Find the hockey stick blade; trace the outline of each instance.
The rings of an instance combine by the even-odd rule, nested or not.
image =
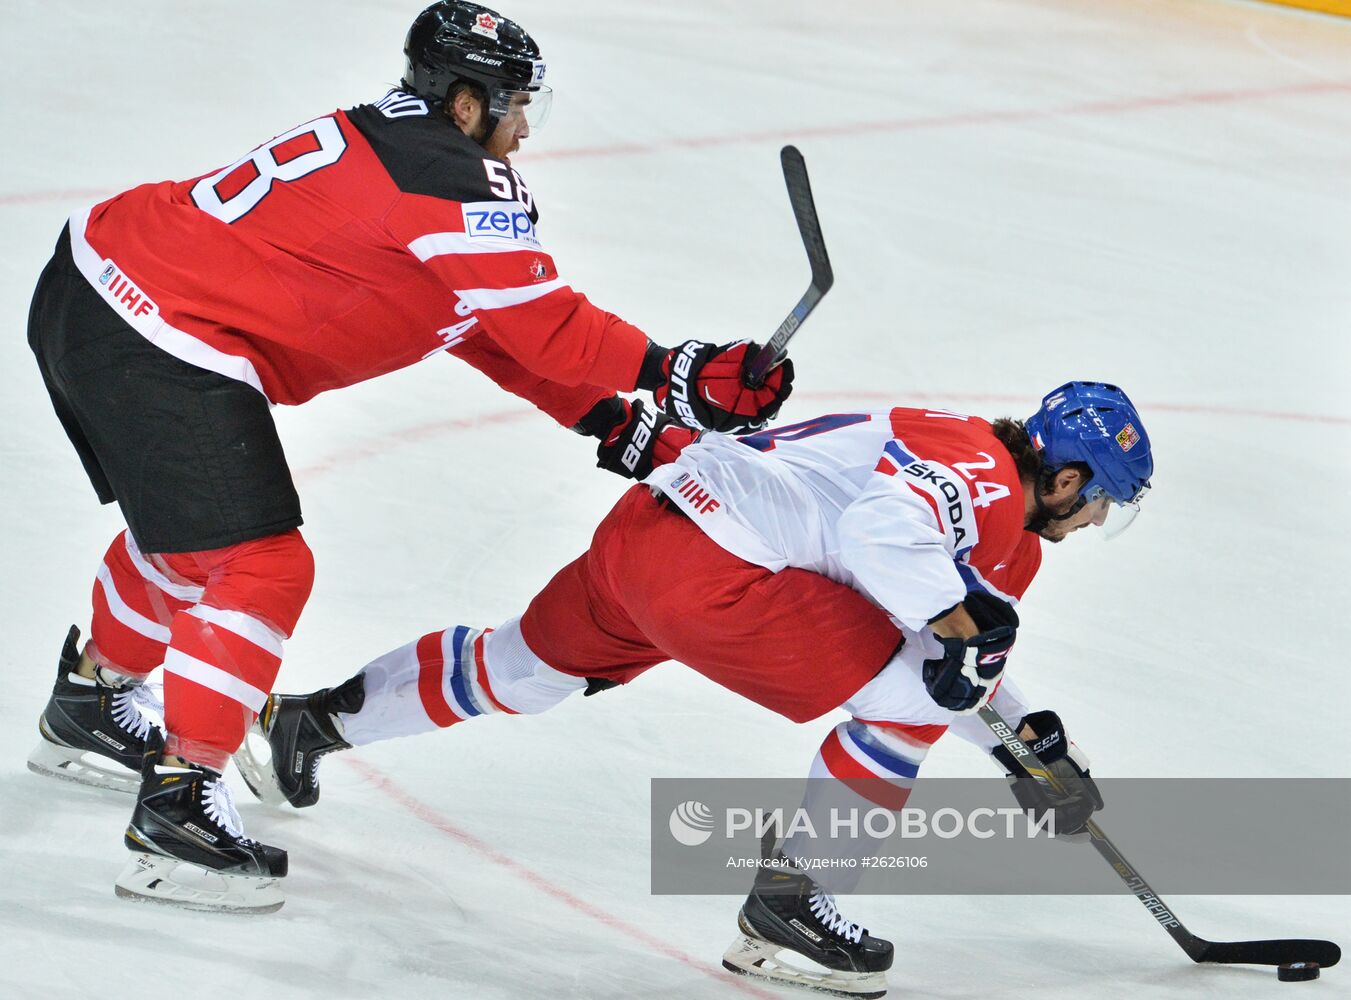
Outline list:
[[[1282,939],[1229,942],[1213,942],[1197,938],[1195,951],[1187,949],[1189,956],[1198,963],[1280,965],[1302,962],[1314,962],[1324,968],[1336,965],[1341,959],[1341,948],[1334,942],[1315,939]]]
[[[1300,962],[1315,962],[1324,967],[1336,966],[1341,956],[1340,946],[1330,941],[1311,939],[1280,939],[1214,943],[1191,933],[1124,856],[1096,822],[1091,819],[1086,826],[1092,845],[1129,889],[1193,961],[1200,963],[1279,965]],[[990,704],[979,708],[979,716],[1013,757],[1019,767],[1035,780],[1054,791],[1064,791],[1055,777]]]
[[[750,388],[760,388],[771,369],[782,359],[789,341],[833,284],[833,274],[815,206],[804,157],[796,147],[789,145],[781,149],[781,163],[790,201],[811,268],[811,282],[807,291],[764,346],[747,361],[743,373],[743,383]]]

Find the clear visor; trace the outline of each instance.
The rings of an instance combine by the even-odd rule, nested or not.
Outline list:
[[[536,132],[543,128],[549,116],[552,102],[552,90],[549,86],[541,85],[536,89],[526,91],[494,89],[491,101],[490,112],[493,117],[507,123],[514,129],[525,128],[527,134]]]
[[[1085,492],[1085,505],[1081,513],[1089,518],[1088,523],[1102,528],[1102,538],[1109,540],[1120,535],[1133,523],[1139,512],[1141,499],[1148,491],[1148,487],[1142,488],[1130,502],[1118,503],[1105,492],[1102,487],[1094,487]]]

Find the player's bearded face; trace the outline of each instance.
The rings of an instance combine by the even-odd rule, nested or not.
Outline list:
[[[1053,520],[1039,532],[1041,538],[1054,543],[1059,542],[1073,532],[1090,525],[1101,526],[1105,522],[1111,502],[1107,497],[1103,496],[1087,503],[1072,515],[1064,520]],[[1055,513],[1062,514],[1073,509],[1078,499],[1076,493],[1058,503],[1047,502],[1047,506]]]
[[[485,151],[492,157],[506,161],[510,155],[518,150],[521,142],[530,135],[530,126],[525,114],[525,106],[529,99],[526,94],[519,94],[514,98],[510,111],[499,122],[484,144]]]
[[[508,110],[501,116],[492,132],[481,143],[486,153],[493,158],[505,161],[520,147],[520,143],[532,133],[528,115],[533,111],[540,120],[547,113],[548,95],[542,96],[539,109],[531,107],[535,95],[522,92],[512,95]],[[481,135],[487,114],[485,107],[476,97],[462,92],[448,110],[456,124],[465,134],[474,137]]]

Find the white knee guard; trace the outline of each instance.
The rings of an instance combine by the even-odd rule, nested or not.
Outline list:
[[[519,616],[484,634],[482,638],[482,653],[487,681],[497,702],[508,711],[526,714],[536,714],[550,709],[574,692],[587,688],[586,679],[565,674],[544,663],[527,645],[521,633]]]

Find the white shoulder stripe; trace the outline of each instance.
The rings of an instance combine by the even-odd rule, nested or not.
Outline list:
[[[486,239],[473,239],[463,232],[441,232],[425,234],[408,244],[409,250],[421,261],[425,262],[434,257],[448,255],[523,252],[540,252],[539,243],[502,238]]]
[[[90,209],[83,209],[70,217],[70,232],[73,260],[90,285],[121,318],[146,339],[167,353],[191,365],[249,385],[268,398],[256,370],[249,358],[225,353],[162,320],[157,308],[144,313],[121,308],[106,283],[100,281],[100,276],[107,273],[110,267],[121,268],[116,262],[101,257],[85,238]]]
[[[474,289],[456,290],[455,293],[470,310],[482,310],[506,308],[535,300],[569,286],[561,277],[551,281],[533,285],[500,289]]]

